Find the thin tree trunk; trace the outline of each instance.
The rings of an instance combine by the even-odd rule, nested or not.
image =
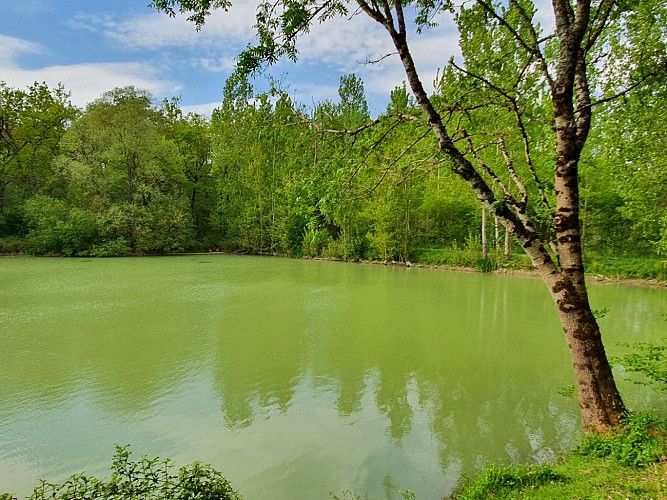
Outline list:
[[[510,233],[506,228],[505,232],[504,243],[504,257],[509,259],[510,255]]]
[[[487,213],[485,207],[482,207],[481,235],[482,253],[482,259],[488,259],[488,253],[487,230]]]

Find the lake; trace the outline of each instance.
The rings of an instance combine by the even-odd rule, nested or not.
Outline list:
[[[231,255],[195,255],[174,257],[96,259],[8,257],[0,259],[0,490],[26,496],[41,478],[55,482],[77,472],[106,476],[116,444],[131,444],[132,456],[169,457],[179,466],[197,460],[213,464],[246,499],[327,499],[347,491],[374,499],[400,497],[399,490],[413,489],[419,500],[436,499],[451,493],[464,473],[473,474],[486,463],[547,462],[576,444],[580,436],[578,404],[570,394],[574,381],[567,348],[552,301],[539,278]],[[630,349],[622,344],[663,339],[667,324],[667,290],[594,283],[590,288],[593,309],[609,309],[600,322],[609,354],[622,354]],[[630,409],[664,408],[664,396],[636,384],[617,366],[620,389]]]

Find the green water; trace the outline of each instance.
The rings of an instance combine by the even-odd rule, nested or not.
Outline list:
[[[372,498],[399,498],[398,489],[412,489],[420,500],[435,499],[452,492],[463,472],[471,474],[486,462],[546,461],[575,444],[580,434],[576,401],[558,393],[574,384],[569,359],[554,308],[539,279],[256,257],[205,255],[162,258],[76,259],[1,258],[0,269],[0,490],[26,496],[41,477],[54,482],[80,471],[104,476],[116,444],[131,444],[135,455],[171,457],[179,465],[201,459],[221,470],[247,499],[326,499],[349,490]],[[590,288],[593,307],[610,309],[601,322],[609,352],[625,352],[619,343],[662,339],[667,328],[667,290],[599,284]],[[632,409],[664,407],[664,399],[645,388],[623,381],[620,388]]]

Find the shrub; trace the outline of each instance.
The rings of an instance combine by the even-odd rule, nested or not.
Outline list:
[[[127,446],[123,447],[117,446],[111,469],[112,475],[108,481],[82,475],[74,475],[61,484],[52,484],[44,481],[33,492],[30,500],[71,500],[89,498],[104,500],[149,499],[168,499],[181,500],[190,499],[213,500],[240,500],[241,498],[232,488],[228,481],[217,471],[209,466],[197,462],[180,468],[176,474],[171,473],[172,467],[168,460],[142,458],[135,462],[130,461],[130,453]],[[11,495],[0,495],[0,500],[11,500]]]
[[[95,242],[98,236],[98,228],[96,216],[88,210],[79,208],[69,208],[64,201],[40,195],[32,198],[26,202],[26,216],[30,230],[28,237],[33,253],[63,253],[67,255],[75,255],[85,251]]]
[[[651,414],[645,413],[629,414],[625,418],[622,425],[614,432],[606,435],[596,434],[587,434],[577,450],[578,453],[599,458],[610,457],[623,466],[635,468],[640,468],[659,461],[667,451],[667,444],[664,439],[667,432],[667,421]]]
[[[0,254],[22,254],[26,252],[28,245],[28,241],[24,238],[16,236],[9,236],[0,238]],[[3,498],[0,496],[0,500]]]
[[[304,236],[302,246],[303,255],[309,257],[316,257],[320,256],[323,250],[328,244],[330,240],[327,231],[323,229],[317,229],[313,227],[309,227]]]

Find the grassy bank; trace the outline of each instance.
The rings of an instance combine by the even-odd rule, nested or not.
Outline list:
[[[482,259],[481,247],[468,244],[464,246],[438,247],[428,247],[420,248],[416,254],[415,263],[425,265],[461,267],[484,271],[505,270],[512,271],[533,269],[528,256],[522,253],[515,252],[506,258],[501,251],[491,250],[487,259]],[[667,259],[655,257],[615,256],[586,252],[585,257],[586,271],[588,275],[616,279],[633,279],[667,281]]]
[[[581,445],[568,456],[553,464],[534,466],[521,465],[506,467],[490,467],[474,479],[466,482],[461,492],[453,497],[460,500],[507,499],[541,499],[545,500],[562,499],[642,499],[667,499],[667,421],[648,414],[638,414],[629,417],[624,427],[614,434],[607,436],[591,435],[584,437]]]
[[[667,259],[662,259],[646,257],[629,257],[601,256],[591,255],[586,260],[586,269],[588,274],[620,279],[637,279],[667,281]]]

